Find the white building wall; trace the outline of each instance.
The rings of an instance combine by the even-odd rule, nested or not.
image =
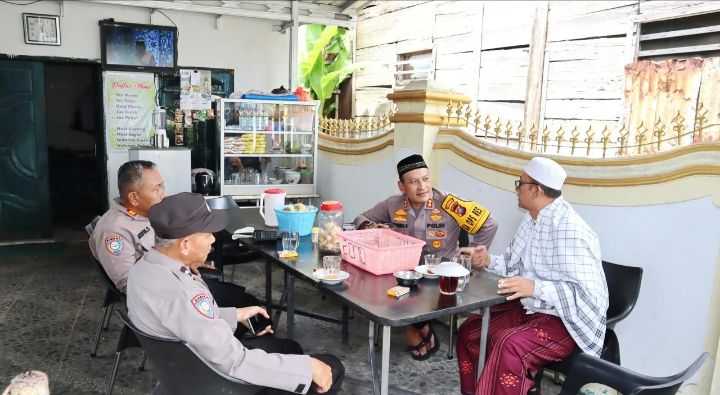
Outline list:
[[[187,66],[235,69],[235,91],[255,89],[268,91],[281,85],[288,86],[289,68],[289,36],[273,31],[273,21],[230,16],[221,16],[220,29],[216,28],[215,15],[163,10],[178,26],[178,67]],[[0,2],[0,54],[83,59],[100,62],[100,32],[98,21],[112,17],[118,22],[166,25],[171,26],[172,22],[159,12],[150,17],[150,10],[145,8],[70,1],[63,2],[63,15],[60,19],[61,46],[29,45],[24,43],[22,13],[31,13],[60,15],[61,11],[58,1],[43,1],[22,7]],[[128,160],[127,152],[107,154],[108,194],[109,199],[117,195],[115,175],[120,165]]]

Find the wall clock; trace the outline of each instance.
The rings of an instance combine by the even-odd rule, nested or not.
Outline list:
[[[59,16],[53,15],[48,15],[23,13],[24,38],[26,44],[49,45],[61,45],[60,36],[60,29]]]

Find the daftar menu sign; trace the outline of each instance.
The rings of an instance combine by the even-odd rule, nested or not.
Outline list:
[[[154,130],[152,123],[152,114],[155,107],[156,89],[154,74],[150,73],[111,72],[104,72],[104,94],[105,132],[108,152],[126,151],[130,147],[149,146]]]

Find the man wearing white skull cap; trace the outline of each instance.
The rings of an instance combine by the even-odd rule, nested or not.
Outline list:
[[[473,266],[483,267],[504,277],[498,281],[498,293],[507,296],[507,302],[492,308],[488,334],[489,338],[487,360],[478,382],[476,378],[482,315],[471,315],[459,328],[457,350],[462,394],[526,394],[534,385],[533,377],[542,366],[552,361],[559,361],[570,355],[575,346],[590,354],[600,356],[605,333],[608,292],[602,265],[598,237],[560,193],[567,174],[559,164],[549,158],[535,157],[528,164],[515,184],[519,207],[528,210],[504,255],[490,256],[485,246],[465,248],[463,252],[473,255]]]

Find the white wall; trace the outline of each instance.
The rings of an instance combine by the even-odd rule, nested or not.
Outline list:
[[[395,161],[391,156],[371,164],[355,165],[332,163],[331,154],[319,150],[317,174],[318,186],[318,191],[321,201],[328,200],[339,200],[343,205],[344,222],[352,222],[357,215],[370,208],[382,200],[393,194],[399,193],[397,186],[397,175]]]
[[[713,204],[711,196],[700,199],[670,204],[627,207],[595,206],[574,204],[576,210],[599,236],[604,260],[624,265],[642,267],[644,271],[639,299],[633,312],[616,326],[616,331],[619,339],[623,366],[646,374],[659,376],[673,374],[685,368],[705,350],[708,329],[707,322],[713,317],[710,308],[720,243],[720,208]],[[500,254],[509,244],[525,211],[518,208],[516,194],[508,190],[499,189],[474,178],[448,164],[442,171],[440,189],[453,192],[486,205],[501,225],[490,249],[493,254]],[[572,196],[567,196],[568,201],[572,202]]]
[[[177,24],[179,32],[178,65],[235,69],[235,90],[259,89],[264,90],[288,84],[289,54],[289,36],[272,31],[273,21],[229,16],[222,16],[219,31],[215,26],[215,15],[171,11],[163,11]],[[69,1],[64,2],[64,15],[61,19],[61,46],[28,45],[23,42],[22,12],[60,15],[59,3],[52,1],[44,1],[23,7],[0,2],[0,53],[14,55],[46,56],[100,60],[100,34],[98,20],[113,18],[119,22],[172,25],[170,21],[161,14],[157,12],[150,21],[150,11],[144,8]]]
[[[172,11],[163,11],[178,25],[178,66],[187,66],[235,69],[235,91],[255,89],[266,91],[281,85],[288,86],[289,68],[289,36],[273,31],[273,21],[229,16],[223,16],[217,30],[214,15]],[[173,24],[159,12],[150,19],[150,11],[146,8],[64,1],[64,15],[61,19],[61,46],[31,45],[24,44],[22,12],[60,15],[60,7],[56,1],[45,1],[22,7],[0,2],[0,54],[88,59],[100,62],[100,33],[98,20],[113,18],[119,22],[167,25]],[[128,160],[127,153],[112,153],[107,157],[108,199],[117,195],[114,179],[119,166]]]

